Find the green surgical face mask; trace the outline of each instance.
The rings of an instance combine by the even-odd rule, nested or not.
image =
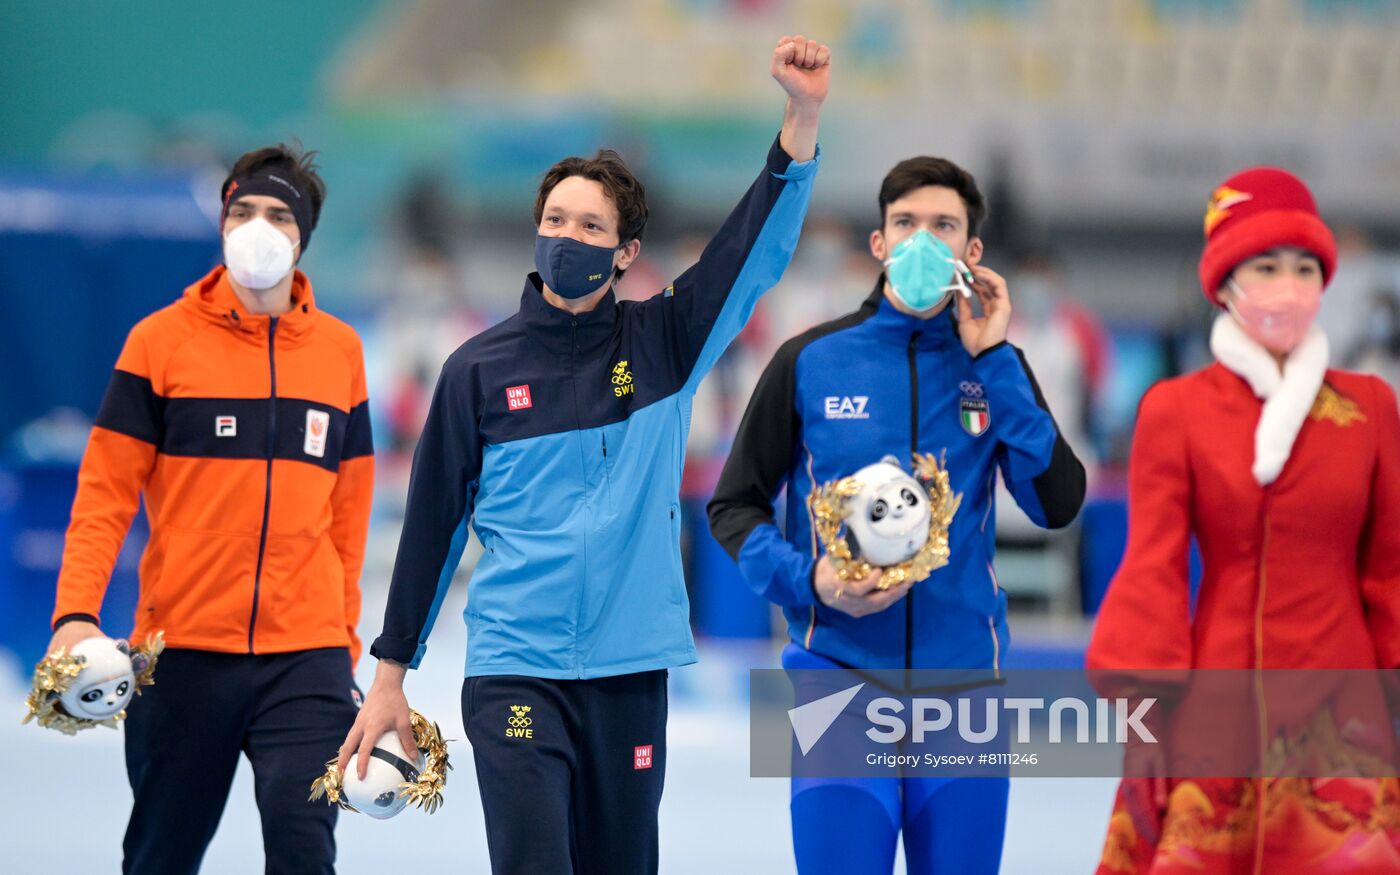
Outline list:
[[[885,264],[887,277],[895,294],[906,306],[915,311],[926,311],[940,304],[956,290],[970,298],[971,292],[964,277],[968,270],[965,264],[956,258],[946,243],[926,230],[921,229],[895,246]]]

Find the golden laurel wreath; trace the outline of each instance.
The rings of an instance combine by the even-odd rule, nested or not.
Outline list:
[[[400,782],[398,797],[407,797],[409,806],[418,806],[431,815],[444,803],[443,791],[450,766],[447,747],[438,725],[411,708],[410,720],[416,747],[425,755],[425,767],[419,771],[417,780]],[[358,812],[343,796],[343,775],[337,764],[338,758],[326,762],[326,772],[312,783],[309,801],[315,801],[324,796],[329,804],[334,804],[347,811]]]
[[[924,486],[930,501],[930,525],[928,540],[913,557],[900,564],[884,568],[876,588],[882,590],[907,582],[922,582],[935,570],[948,564],[950,553],[948,530],[963,496],[952,491],[949,474],[941,459],[929,454],[914,453],[913,458],[915,478]],[[847,582],[867,577],[876,567],[862,559],[855,559],[842,531],[850,511],[846,503],[860,492],[861,487],[854,477],[849,476],[822,485],[808,495],[808,507],[812,514],[815,530],[840,581]]]
[[[36,665],[31,691],[26,700],[27,712],[21,721],[22,725],[34,720],[42,728],[53,729],[67,735],[74,735],[79,731],[103,725],[114,729],[126,715],[125,709],[104,720],[97,720],[75,717],[62,710],[59,697],[67,691],[83,668],[86,661],[84,657],[67,655],[62,647],[46,656]],[[154,685],[153,674],[158,657],[165,647],[162,631],[148,637],[145,644],[130,649],[135,680],[134,694],[140,695],[142,687]]]

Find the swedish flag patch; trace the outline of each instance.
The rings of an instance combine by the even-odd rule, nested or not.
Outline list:
[[[673,297],[675,293],[674,284],[668,286],[662,291],[663,297]]]

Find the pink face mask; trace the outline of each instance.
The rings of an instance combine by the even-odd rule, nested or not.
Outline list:
[[[1252,285],[1247,292],[1231,278],[1227,284],[1236,293],[1227,307],[1248,335],[1273,353],[1286,354],[1299,344],[1312,324],[1320,308],[1321,288],[1312,288],[1292,277],[1281,277]]]

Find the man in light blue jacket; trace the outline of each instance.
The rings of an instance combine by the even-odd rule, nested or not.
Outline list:
[[[404,527],[381,634],[370,651],[381,661],[359,719],[341,751],[341,765],[358,749],[360,770],[381,734],[397,728],[406,749],[412,749],[402,678],[419,661],[472,525],[486,549],[467,591],[468,652],[462,710],[477,769],[493,872],[655,873],[658,865],[657,816],[664,776],[667,669],[696,661],[679,553],[679,490],[692,398],[701,379],[746,323],[760,295],[778,282],[796,246],[817,165],[816,127],[828,80],[828,48],[799,36],[778,41],[771,72],[789,96],[783,127],[757,179],[694,265],[659,294],[643,302],[616,302],[612,284],[636,259],[647,215],[644,189],[614,152],[563,160],[545,174],[535,206],[535,272],[525,278],[519,313],[465,343],[445,363],[414,460]]]

